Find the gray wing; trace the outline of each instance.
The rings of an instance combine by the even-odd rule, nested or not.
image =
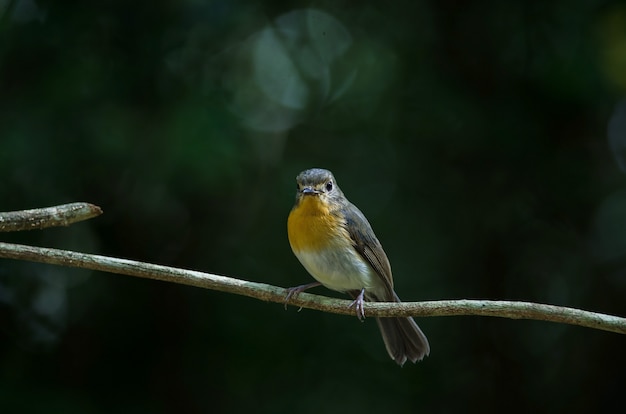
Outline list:
[[[363,214],[356,206],[349,204],[343,211],[346,222],[346,227],[353,242],[355,248],[358,252],[371,266],[383,281],[388,291],[388,297],[378,299],[385,300],[393,300],[393,281],[391,267],[388,259],[379,241],[376,237],[369,223]]]

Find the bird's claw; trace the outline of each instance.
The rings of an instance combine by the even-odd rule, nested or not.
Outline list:
[[[362,289],[359,294],[356,298],[349,306],[351,308],[355,308],[357,318],[361,321],[365,320],[364,307],[364,295],[365,289]]]
[[[285,298],[285,302],[284,305],[286,311],[288,303],[291,299],[296,297],[297,296],[302,292],[310,288],[315,287],[320,285],[319,281],[307,284],[301,285],[295,287],[287,288],[287,294]],[[303,309],[302,308],[301,306],[299,310]]]

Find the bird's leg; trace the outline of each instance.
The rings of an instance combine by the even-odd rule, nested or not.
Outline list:
[[[319,282],[312,282],[312,283],[301,285],[295,287],[287,288],[288,293],[287,294],[285,298],[285,310],[287,307],[287,305],[291,298],[296,296],[300,293],[310,288],[316,287],[321,285],[321,283]]]
[[[350,308],[354,307],[356,311],[356,315],[359,320],[361,321],[365,318],[363,305],[364,301],[364,296],[365,288],[363,288],[352,303],[350,304]]]

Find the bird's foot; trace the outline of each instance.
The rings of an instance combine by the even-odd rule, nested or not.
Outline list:
[[[290,300],[298,295],[302,292],[310,288],[316,287],[321,285],[321,283],[317,282],[301,285],[295,287],[287,288],[287,292],[288,292],[285,298],[285,303],[284,305],[286,310],[288,304]]]
[[[363,288],[355,299],[349,306],[351,308],[355,308],[357,318],[361,321],[365,320],[364,307],[364,296],[365,288]]]

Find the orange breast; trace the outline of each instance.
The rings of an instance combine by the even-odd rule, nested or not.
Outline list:
[[[295,252],[304,251],[314,251],[325,248],[334,243],[339,232],[339,219],[334,215],[330,211],[323,201],[317,196],[304,196],[298,205],[293,208],[288,219],[288,236],[292,248]]]

